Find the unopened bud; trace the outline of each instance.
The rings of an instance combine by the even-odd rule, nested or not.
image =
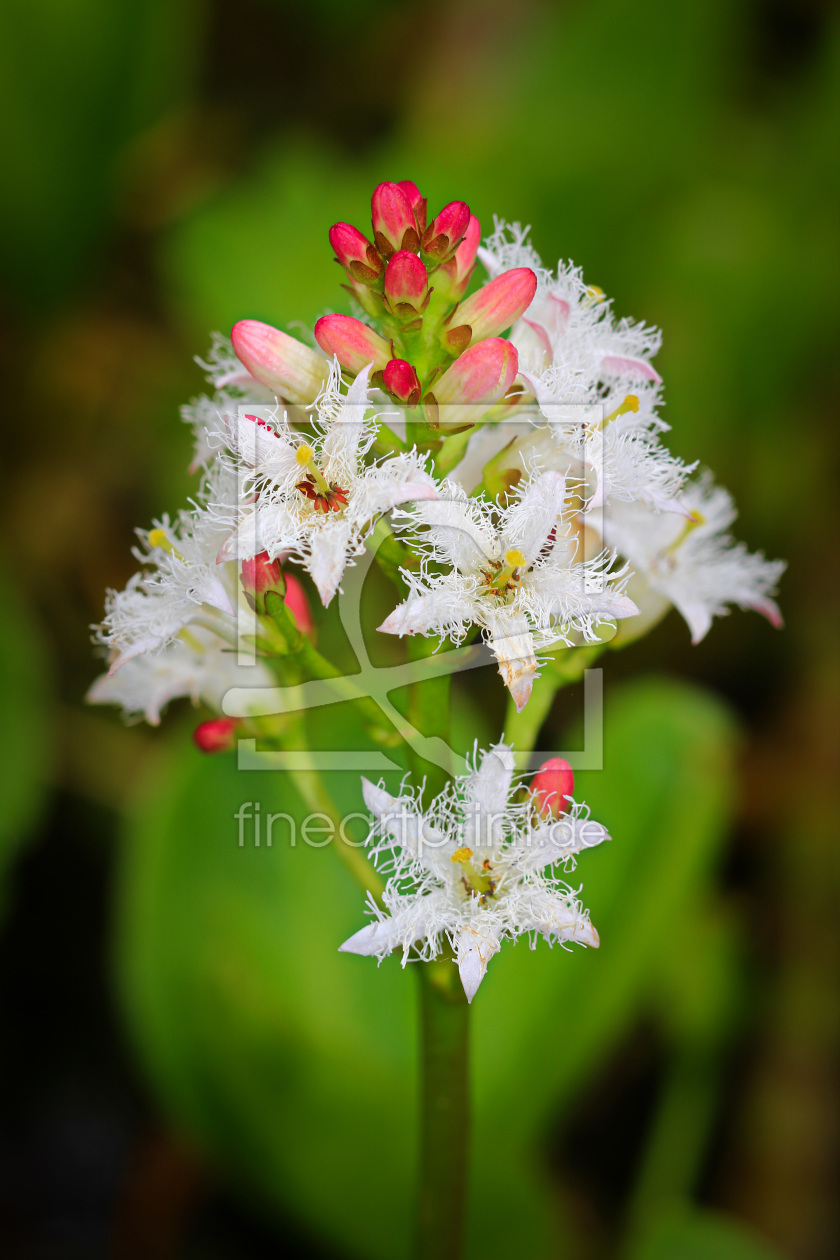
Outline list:
[[[371,198],[372,220],[376,247],[386,260],[399,250],[417,250],[419,246],[419,235],[415,223],[415,217],[410,198],[406,191],[396,183],[386,182],[376,188]]]
[[[411,407],[415,406],[419,403],[421,395],[421,387],[419,379],[413,366],[405,360],[395,359],[389,361],[384,370],[383,377],[384,387],[394,402]]]
[[[313,402],[322,390],[328,378],[329,368],[323,357],[294,338],[264,323],[253,320],[241,320],[232,328],[231,336],[234,352],[255,379],[275,391],[287,401],[307,405]]]
[[[464,238],[452,257],[440,266],[439,270],[435,273],[435,290],[442,290],[453,299],[460,298],[466,290],[473,272],[481,235],[480,223],[475,215],[471,215]]]
[[[443,344],[455,354],[467,344],[474,343],[488,337],[496,336],[510,327],[529,307],[536,291],[537,277],[530,268],[517,268],[505,272],[470,296],[453,314],[450,327],[444,330],[442,336]],[[469,337],[464,338],[464,329],[469,329]]]
[[[329,239],[338,261],[345,269],[353,280],[365,285],[374,285],[382,273],[383,267],[382,258],[374,246],[352,225],[344,223],[337,223],[329,230]]]
[[[312,635],[314,625],[307,596],[302,585],[292,573],[285,573],[286,584],[285,601],[286,607],[293,617],[298,629],[305,635]]]
[[[329,356],[335,355],[342,366],[355,375],[372,362],[376,371],[383,369],[391,357],[389,344],[369,327],[354,317],[338,314],[329,314],[318,320],[314,329],[314,335],[321,349]]]
[[[466,234],[470,221],[470,209],[466,203],[458,201],[448,204],[426,228],[422,235],[420,245],[422,252],[435,263],[443,262],[454,254]]]
[[[384,291],[391,313],[403,320],[414,319],[425,309],[429,299],[428,275],[424,265],[416,254],[408,251],[399,251],[390,258],[385,274]]]
[[[475,424],[511,387],[518,373],[518,356],[514,345],[501,338],[489,338],[469,348],[454,362],[433,386],[433,391],[424,398],[428,421],[435,427],[439,425],[447,427]]]
[[[569,808],[569,799],[574,793],[574,774],[569,762],[559,757],[554,757],[544,762],[535,775],[530,785],[530,789],[540,814],[547,817],[557,818]]]
[[[264,615],[266,611],[265,598],[267,593],[274,592],[283,597],[286,589],[286,580],[279,561],[270,559],[267,552],[263,552],[243,561],[241,568],[241,582],[248,604],[260,615]]]
[[[411,180],[399,181],[398,185],[406,194],[413,211],[418,234],[422,234],[426,226],[427,210],[427,199],[421,195],[416,185]]]
[[[197,747],[204,753],[215,753],[227,751],[233,748],[236,742],[236,733],[240,723],[239,719],[220,717],[200,724],[193,732],[193,740]]]

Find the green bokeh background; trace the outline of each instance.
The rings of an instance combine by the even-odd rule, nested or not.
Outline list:
[[[698,649],[674,614],[645,642],[607,659],[605,771],[580,774],[578,788],[617,839],[578,868],[603,944],[599,953],[504,950],[475,1005],[475,1159],[470,1212],[471,1256],[652,1260],[820,1260],[836,1254],[837,1058],[837,552],[835,427],[838,396],[838,20],[821,0],[570,0],[566,3],[285,4],[275,0],[8,0],[0,16],[0,257],[4,416],[0,767],[1,1245],[9,1256],[247,1257],[397,1258],[407,1255],[416,1122],[413,974],[335,954],[335,944],[361,923],[361,897],[329,850],[237,848],[233,811],[243,799],[294,812],[294,790],[273,775],[246,775],[192,751],[189,707],[176,705],[159,733],[81,704],[96,669],[87,639],[105,590],[130,576],[133,528],[188,496],[189,437],[176,409],[202,387],[192,356],[239,317],[257,317],[291,329],[343,304],[325,232],[340,217],[365,226],[367,197],[380,179],[415,178],[434,205],[463,197],[488,229],[494,213],[529,224],[543,259],[572,258],[615,299],[616,311],[663,327],[662,371],[674,450],[710,465],[740,503],[739,531],[751,547],[788,558],[782,634],[747,613],[721,620]],[[457,682],[461,729],[496,738],[504,708],[485,676]],[[540,743],[574,747],[583,701],[574,687],[559,696]],[[342,808],[359,804],[354,781],[334,784]]]

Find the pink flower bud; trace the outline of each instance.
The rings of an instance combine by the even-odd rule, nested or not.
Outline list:
[[[475,424],[512,387],[518,372],[518,355],[514,345],[501,338],[490,338],[473,345],[459,357],[433,386],[433,391],[427,394],[424,400],[430,424],[450,427]]]
[[[422,235],[420,245],[423,253],[436,263],[443,262],[453,254],[465,236],[470,222],[470,208],[465,202],[452,202],[441,211],[432,223],[428,225]]]
[[[391,257],[386,269],[384,284],[385,295],[392,314],[402,319],[413,319],[424,310],[429,298],[428,275],[425,267],[416,254],[408,251],[399,251]]]
[[[314,401],[328,379],[328,365],[321,355],[293,338],[269,325],[253,320],[241,320],[233,327],[231,336],[234,352],[255,379],[272,389],[289,402],[308,405]]]
[[[406,193],[414,214],[418,233],[422,233],[426,227],[427,209],[427,199],[421,195],[416,185],[411,180],[399,181],[398,186]]]
[[[394,359],[387,364],[384,370],[383,378],[384,388],[395,402],[412,407],[419,403],[421,395],[421,387],[419,379],[415,370],[411,364],[404,360]]]
[[[383,370],[390,357],[390,348],[388,343],[364,323],[354,317],[338,314],[329,314],[318,320],[314,329],[314,335],[321,349],[329,356],[336,355],[341,365],[354,375],[373,361],[376,370]]]
[[[536,291],[537,278],[534,272],[528,268],[517,268],[505,272],[470,296],[452,315],[450,325],[442,334],[443,343],[455,353],[471,342],[464,338],[462,330],[468,328],[471,334],[470,340],[474,343],[488,337],[495,336],[509,328],[529,307]]]
[[[381,257],[375,247],[352,225],[344,223],[337,223],[329,230],[329,239],[338,261],[345,269],[354,281],[367,285],[374,284],[382,273],[383,265]]]
[[[274,592],[283,597],[286,589],[286,580],[279,561],[270,559],[267,552],[263,552],[243,561],[241,568],[241,582],[249,605],[262,616],[266,612],[265,597],[268,592]]]
[[[419,248],[419,236],[415,224],[415,217],[410,199],[405,190],[395,183],[386,182],[379,185],[373,193],[371,202],[374,237],[377,249],[386,259],[400,249],[415,250]]]
[[[466,290],[473,272],[481,235],[480,223],[475,215],[471,215],[464,238],[452,257],[442,265],[435,274],[435,288],[439,290],[443,289],[451,298],[460,298]]]
[[[240,724],[238,719],[220,717],[200,724],[193,732],[193,741],[202,752],[213,753],[228,751],[234,747],[236,742],[236,731]]]
[[[557,818],[568,809],[568,797],[572,796],[574,789],[574,774],[569,762],[559,757],[555,757],[545,761],[535,775],[530,785],[538,810],[541,815]]]
[[[314,629],[314,625],[307,596],[301,583],[290,573],[285,574],[286,585],[285,606],[292,615],[299,630],[306,635],[311,635]]]

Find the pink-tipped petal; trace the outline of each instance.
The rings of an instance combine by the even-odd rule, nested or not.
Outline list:
[[[314,329],[315,338],[324,353],[331,357],[335,354],[343,368],[356,375],[368,364],[373,363],[375,371],[383,369],[391,357],[389,344],[369,327],[354,317],[340,314],[330,314],[318,320]]]
[[[451,320],[451,329],[445,330],[443,336],[444,343],[454,348],[453,337],[457,337],[458,329],[463,326],[469,326],[473,343],[489,337],[494,337],[509,328],[529,307],[536,291],[537,277],[530,268],[516,268],[503,273],[477,291],[458,307]]]
[[[308,405],[314,401],[328,379],[328,365],[319,354],[281,331],[257,320],[241,320],[232,328],[231,336],[234,352],[254,378],[275,391],[289,402]]]
[[[606,356],[602,359],[601,366],[602,372],[609,375],[628,376],[649,380],[654,383],[660,383],[662,378],[649,363],[641,359],[616,356]]]

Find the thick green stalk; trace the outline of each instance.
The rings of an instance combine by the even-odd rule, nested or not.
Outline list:
[[[458,1260],[462,1253],[469,1169],[469,1129],[470,1107],[469,1067],[469,1008],[456,967],[449,956],[419,966],[421,1012],[421,1081],[419,1189],[416,1260]]]

